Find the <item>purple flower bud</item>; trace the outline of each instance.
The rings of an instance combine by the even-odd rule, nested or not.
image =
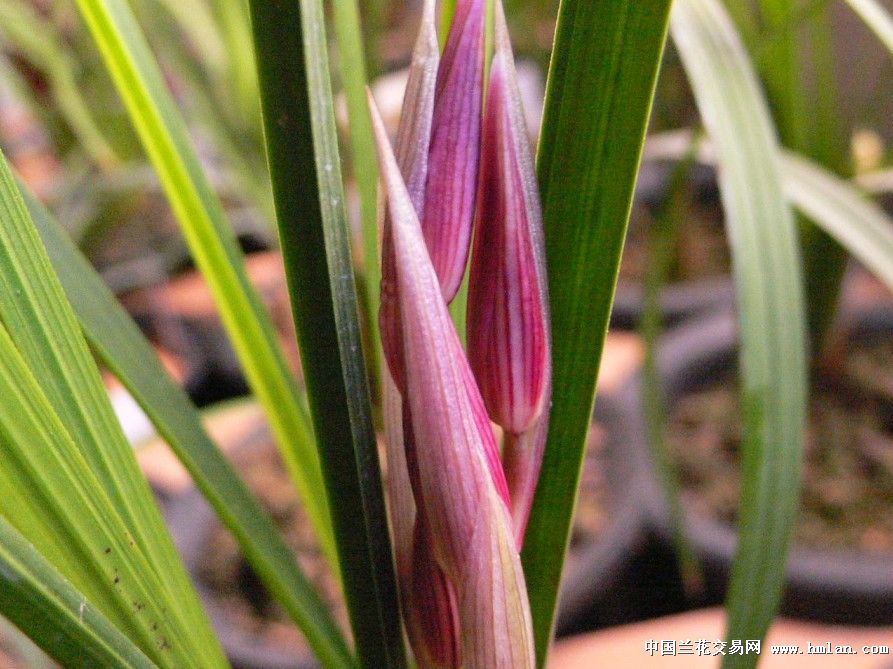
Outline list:
[[[482,146],[482,160],[478,220],[472,257],[467,319],[469,358],[491,418],[508,432],[519,434],[527,430],[542,413],[549,365],[548,343],[541,274],[533,230],[541,228],[541,210],[536,187],[529,182],[535,179],[524,125],[515,117],[521,113],[511,95],[505,54],[497,52],[492,65]]]
[[[399,315],[400,346],[390,342],[397,361],[404,427],[399,439],[405,451],[405,469],[412,488],[416,512],[410,593],[401,599],[413,608],[405,613],[411,625],[423,630],[433,619],[412,605],[415,591],[442,592],[434,624],[444,625],[457,614],[464,664],[489,669],[525,669],[534,667],[533,635],[525,583],[509,514],[507,488],[496,445],[477,386],[444,301],[415,210],[392,153],[382,123],[372,104],[380,161],[387,194],[394,273],[393,295],[398,307],[390,313]],[[415,650],[421,658],[435,656],[440,660],[455,661],[455,655],[445,651],[450,648],[448,631],[436,637],[448,643],[425,644]],[[439,587],[440,573],[452,591]],[[394,333],[398,326],[392,323],[383,333]],[[429,555],[439,572],[428,565]],[[405,540],[405,528],[401,529],[401,541]]]
[[[419,35],[414,49],[396,143],[396,159],[410,200],[417,215],[422,211],[429,160],[429,143],[432,130],[439,59],[435,20],[435,4],[433,0],[426,0]],[[391,212],[386,209],[384,216],[382,248],[382,287],[380,317],[380,327],[384,350],[391,376],[398,389],[405,394],[401,321],[391,226]],[[505,486],[497,445],[487,443],[487,453],[500,494],[508,501],[508,492]],[[485,407],[479,400],[479,394],[475,393],[474,417],[482,432],[491,432]],[[469,369],[467,382],[475,386],[475,381]]]
[[[512,501],[516,535],[521,543],[540,472],[548,425],[548,405],[551,394],[551,366],[548,307],[541,208],[531,148],[527,136],[510,42],[501,4],[497,2],[495,16],[495,53],[491,66],[482,139],[481,170],[474,249],[472,254],[467,319],[468,356],[491,419],[506,431],[503,458]]]
[[[386,210],[383,223],[382,258],[382,293],[380,323],[384,348],[389,368],[384,370],[383,394],[388,478],[387,493],[401,604],[408,637],[421,666],[448,669],[461,666],[461,641],[459,637],[458,614],[453,589],[434,560],[427,543],[425,515],[417,514],[407,457],[406,448],[414,448],[411,421],[407,420],[410,408],[404,404],[397,387],[406,388],[403,373],[402,332],[390,218]],[[436,79],[440,55],[435,23],[435,0],[426,0],[419,35],[414,49],[396,144],[397,161],[416,212],[422,211],[426,181]],[[418,480],[414,466],[412,479]]]
[[[434,108],[435,88],[440,57],[435,20],[435,0],[425,0],[419,34],[414,48],[396,143],[397,162],[415,210],[422,212],[428,169],[428,157]],[[397,387],[403,387],[402,363],[400,359],[402,346],[401,340],[399,309],[396,297],[396,278],[390,230],[390,216],[386,209],[383,220],[381,302],[379,321],[384,352]]]
[[[413,549],[413,563],[408,597],[411,614],[407,616],[406,631],[420,667],[436,669],[457,669],[462,666],[462,646],[455,591],[443,572],[437,564],[430,549],[429,529],[420,515],[416,528]]]
[[[485,0],[459,0],[438,73],[426,189],[422,222],[425,239],[441,286],[444,299],[449,303],[455,296],[464,277],[471,237],[477,187],[484,81],[485,33],[486,20]]]

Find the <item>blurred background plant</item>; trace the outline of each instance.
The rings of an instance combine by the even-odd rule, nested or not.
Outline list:
[[[841,339],[832,335],[850,253],[882,281],[861,281],[858,290],[881,296],[893,282],[893,231],[882,209],[864,199],[870,193],[884,206],[893,190],[893,126],[887,111],[893,89],[893,27],[890,2],[810,0],[679,0],[652,103],[649,88],[662,47],[666,2],[563,3],[554,56],[559,0],[506,0],[532,135],[546,112],[538,169],[544,197],[556,330],[556,418],[525,559],[541,662],[554,624],[556,590],[589,428],[591,405],[635,175],[639,174],[614,311],[614,326],[639,328],[645,343],[645,393],[650,439],[664,496],[675,510],[671,524],[689,595],[704,587],[699,555],[685,534],[678,467],[663,442],[668,407],[660,391],[659,341],[664,328],[738,301],[747,387],[762,397],[764,411],[744,412],[751,454],[744,484],[751,527],[729,607],[734,633],[762,636],[777,607],[796,504],[807,374],[841,359]],[[275,435],[308,509],[322,536],[322,553],[301,568],[322,571],[352,531],[380,550],[379,492],[349,468],[375,452],[367,427],[378,423],[377,266],[377,174],[362,89],[369,81],[392,130],[396,124],[421,2],[326,2],[332,40],[321,44],[307,40],[324,34],[314,1],[287,10],[229,0],[133,0],[130,5],[152,52],[141,52],[140,33],[118,15],[119,3],[82,0],[100,27],[91,31],[68,0],[0,0],[0,147],[23,179],[158,345],[181,362],[192,399],[203,404],[252,391],[266,409]],[[40,209],[28,204],[93,351],[127,386],[236,535],[256,575],[301,627],[328,666],[346,662],[347,645],[327,620],[313,628],[300,572],[268,525],[252,529],[246,492],[218,461],[196,418],[180,395],[160,409],[164,393],[138,367],[150,364],[133,331],[116,340],[108,323],[127,329],[108,306],[77,301],[88,285],[59,268],[75,256],[57,237],[47,237]],[[388,579],[374,558],[346,576],[346,598],[355,608],[387,602]],[[370,667],[386,648],[394,630],[353,627]],[[342,499],[333,541],[326,517],[323,483],[355,493]],[[363,341],[373,404],[363,408],[362,357],[330,354]],[[336,288],[336,277],[355,273],[362,328],[352,334],[353,289]],[[331,56],[338,147],[326,104],[326,55]],[[704,295],[675,291],[680,283],[706,279]],[[276,128],[276,108],[304,110]],[[632,559],[632,539],[605,571]],[[244,277],[251,279],[273,316],[264,315]],[[339,597],[331,576],[322,587],[327,604]],[[637,160],[646,120],[649,133],[641,172]],[[385,578],[378,597],[359,582]],[[796,239],[789,224],[791,204],[798,210]],[[595,534],[620,535],[603,519]],[[542,104],[551,57],[550,97]],[[316,463],[314,452],[341,446]],[[248,264],[241,272],[238,248],[249,254]],[[367,504],[369,517],[347,518]],[[185,178],[170,155],[188,165]],[[621,522],[641,523],[637,510]],[[155,57],[163,86],[152,78]]]
[[[47,158],[42,195],[66,229],[96,264],[124,282],[118,289],[129,289],[127,277],[143,275],[146,282],[157,281],[186,260],[186,249],[176,240],[173,224],[159,195],[158,179],[145,161],[137,138],[93,42],[72,3],[4,1],[0,33],[4,60],[4,115],[21,119],[6,129],[8,146],[34,138],[22,149]],[[264,161],[257,86],[246,7],[239,2],[148,2],[133,5],[159,59],[159,63],[190,128],[207,171],[230,210],[238,234],[260,237],[268,246],[274,238],[268,176]]]

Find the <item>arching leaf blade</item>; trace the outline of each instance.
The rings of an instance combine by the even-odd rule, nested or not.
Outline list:
[[[266,146],[282,248],[307,391],[337,546],[344,594],[348,607],[358,660],[362,666],[372,669],[406,666],[392,556],[362,342],[333,107],[322,0],[302,0],[290,3],[251,0],[250,7],[261,94]]]
[[[36,550],[16,529],[0,515],[0,613],[18,626],[47,653],[66,667],[78,669],[101,666],[112,666],[124,669],[153,669],[157,666],[57,571]]]
[[[671,19],[671,32],[685,67],[705,126],[717,154],[720,187],[732,248],[741,334],[740,372],[744,427],[742,500],[739,515],[739,542],[727,602],[729,639],[763,639],[779,604],[794,521],[798,510],[800,470],[806,415],[807,379],[807,340],[800,262],[794,219],[782,191],[779,149],[765,100],[752,67],[728,15],[717,0],[677,0]],[[756,664],[757,655],[725,656],[723,666],[746,667]]]
[[[241,252],[218,199],[205,176],[182,119],[143,34],[126,0],[79,0],[78,4],[145,149],[157,172],[198,266],[208,283],[251,387],[268,416],[274,435],[326,554],[333,563],[335,554],[318,457],[311,429],[299,399],[295,380],[277,343],[272,323],[247,277]]]
[[[538,173],[542,195],[552,324],[554,391],[548,443],[522,555],[527,580],[539,665],[543,667],[551,638],[560,581],[592,411],[598,369],[614,295],[617,273],[657,74],[664,46],[670,2],[666,0],[601,3],[584,0],[564,0],[560,7],[538,158]]]
[[[50,214],[33,196],[23,191],[23,196],[88,342],[106,366],[122,381],[184,465],[199,488],[238,541],[244,553],[272,595],[283,607],[305,635],[311,647],[325,667],[348,667],[353,663],[347,645],[327,609],[309,583],[272,521],[207,435],[197,411],[183,390],[168,377],[148,342],[97,273]]]

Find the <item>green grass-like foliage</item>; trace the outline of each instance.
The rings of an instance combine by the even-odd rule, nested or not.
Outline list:
[[[859,15],[868,28],[872,30],[888,51],[893,55],[893,18],[888,11],[876,0],[846,0],[847,4]]]
[[[362,666],[374,669],[405,666],[406,662],[382,487],[361,336],[330,83],[324,15],[320,0],[301,0],[294,4],[252,0],[250,4],[259,74],[267,150],[281,242],[308,395],[339,553],[343,589],[349,610],[358,659]]]
[[[0,446],[0,485],[4,491],[0,513],[99,609],[123,630],[160,666],[218,666],[226,662],[172,543],[151,494],[113,412],[96,367],[5,160],[0,160],[0,335]]]
[[[881,207],[867,199],[856,187],[805,158],[786,152],[782,158],[783,189],[793,204],[833,237],[878,278],[893,291],[893,221]]]
[[[103,362],[126,386],[188,471],[196,484],[238,541],[247,559],[264,582],[272,597],[278,601],[303,632],[310,646],[326,667],[349,667],[352,659],[346,644],[325,605],[309,583],[269,516],[234,471],[232,466],[212,442],[203,428],[199,414],[184,391],[168,377],[149,343],[97,273],[43,206],[24,190],[23,196],[52,263],[89,344]]]
[[[251,387],[266,413],[288,469],[329,559],[334,565],[335,553],[319,461],[308,420],[299,400],[297,387],[276,340],[273,326],[246,274],[242,256],[221,205],[204,174],[183,122],[154,58],[126,0],[80,0],[78,4],[145,149],[157,172],[197,264],[207,281]]]
[[[560,8],[538,158],[538,169],[543,205],[552,324],[554,392],[547,449],[522,555],[530,599],[539,665],[543,666],[551,639],[557,597],[592,411],[596,381],[654,87],[664,45],[670,1],[666,0],[599,2],[587,0],[563,0]]]
[[[94,667],[114,667],[124,669],[153,669],[157,666],[144,654],[36,551],[10,523],[0,516],[0,612],[19,627],[64,666],[73,669],[86,669]]]
[[[780,601],[788,549],[797,512],[807,390],[807,348],[803,288],[794,219],[782,191],[779,150],[767,107],[753,70],[729,17],[718,0],[677,0],[671,22],[673,37],[686,68],[704,124],[717,152],[720,185],[732,251],[741,333],[741,386],[744,425],[742,502],[739,517],[739,542],[727,600],[728,620],[727,636],[731,639],[763,639]],[[724,657],[723,666],[754,666],[756,655]]]

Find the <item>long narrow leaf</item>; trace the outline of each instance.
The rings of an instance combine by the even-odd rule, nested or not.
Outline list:
[[[665,41],[670,0],[646,2],[635,0],[601,3],[588,0],[562,0],[547,95],[538,166],[543,203],[552,323],[554,375],[553,404],[546,453],[522,555],[527,579],[539,665],[543,665],[551,637],[558,591],[595,392],[595,383],[612,303],[619,262],[657,73]]]
[[[360,663],[371,669],[405,666],[405,655],[398,612],[396,588],[360,332],[326,52],[327,46],[321,0],[304,0],[288,3],[252,0],[250,5],[258,66],[267,149],[281,240],[312,417],[317,436],[342,571],[342,578]]]
[[[847,141],[840,117],[840,105],[832,51],[829,13],[822,2],[811,3],[806,7],[798,0],[756,0],[763,26],[759,43],[751,46],[761,80],[764,85],[781,144],[811,157],[840,172],[847,171]],[[799,221],[800,243],[804,269],[804,290],[811,344],[817,350],[821,349],[833,320],[848,256],[835,241],[804,218]],[[808,49],[809,57],[803,55]]]
[[[223,657],[213,658],[215,648],[203,649],[199,638],[181,616],[176,600],[172,601],[154,568],[146,559],[142,544],[136,541],[66,429],[4,327],[0,326],[0,448],[0,487],[3,491],[0,512],[37,550],[159,666],[172,668],[226,667]]]
[[[876,188],[873,180],[858,177],[850,183],[808,159],[791,151],[782,151],[780,168],[784,191],[790,201],[799,211],[813,220],[882,281],[893,288],[893,220],[876,204],[866,197],[866,192],[882,192],[888,190],[881,185]],[[685,156],[686,148],[691,143],[691,133],[687,131],[676,131],[652,136],[646,148],[646,158],[680,160]],[[710,144],[702,144],[697,160],[705,164],[714,165],[717,159]]]
[[[156,667],[138,648],[42,557],[12,525],[0,516],[0,612],[18,626],[46,652],[65,666],[74,669],[97,667],[119,667],[123,669],[152,669]]]
[[[778,131],[786,145],[802,149],[809,144],[811,127],[807,121],[814,120],[806,111],[810,101],[803,75],[805,71],[802,50],[803,41],[802,25],[794,20],[798,3],[794,0],[759,0],[749,7],[758,12],[764,32],[761,40],[755,47],[755,56],[768,97],[772,100]]]
[[[350,654],[327,609],[309,584],[268,515],[238,477],[229,463],[210,440],[194,407],[182,389],[169,379],[149,344],[99,276],[61,228],[38,201],[23,190],[25,200],[35,224],[88,341],[106,366],[118,376],[152,421],[159,433],[173,449],[207,499],[238,540],[245,555],[272,594],[302,630],[315,654],[326,667],[342,667],[351,665]]]
[[[366,325],[375,348],[375,356],[369,361],[372,377],[376,380],[378,366],[381,359],[378,331],[378,315],[381,274],[379,259],[378,226],[378,167],[373,132],[366,98],[367,76],[357,0],[332,0],[335,30],[340,54],[340,73],[344,86],[350,129],[350,140],[353,174],[359,189],[364,256],[364,272],[368,318]]]
[[[198,265],[207,280],[252,389],[266,412],[284,459],[327,555],[334,563],[334,548],[319,463],[310,427],[298,399],[296,384],[276,340],[272,324],[247,278],[241,253],[219,202],[202,170],[181,118],[143,35],[126,0],[78,0],[79,7],[92,33],[144,146],[156,169]]]
[[[870,191],[874,184],[859,176],[852,182],[844,180],[817,164],[793,152],[782,151],[780,165],[783,189],[791,204],[821,227],[878,277],[893,289],[893,220],[876,204],[867,198],[864,191]],[[691,133],[687,131],[676,131],[652,136],[646,148],[646,158],[680,160],[684,157],[691,140]],[[703,142],[698,154],[698,161],[707,164],[716,164],[715,153],[710,145]]]
[[[24,362],[41,382],[42,391],[64,427],[64,431],[75,443],[125,524],[164,590],[157,595],[171,604],[171,616],[192,631],[190,638],[195,641],[196,657],[213,664],[223,659],[222,653],[174,547],[151,493],[113,411],[98,371],[33,224],[6,162],[0,156],[0,317]]]
[[[441,45],[445,44],[456,10],[457,0],[443,0],[441,4],[439,26],[439,42]]]
[[[806,214],[893,290],[893,220],[878,206],[864,197],[857,188],[810,161],[791,153],[784,153],[782,171],[784,190],[794,205]]]
[[[778,147],[766,104],[754,73],[729,17],[717,0],[677,0],[671,20],[672,33],[692,86],[705,125],[717,152],[721,193],[730,232],[741,327],[741,378],[744,413],[743,476],[738,548],[727,603],[729,620],[727,634],[730,639],[760,639],[765,635],[781,597],[787,555],[798,504],[807,389],[805,318],[795,224],[781,188]],[[756,655],[724,657],[723,666],[747,667],[756,664]]]

